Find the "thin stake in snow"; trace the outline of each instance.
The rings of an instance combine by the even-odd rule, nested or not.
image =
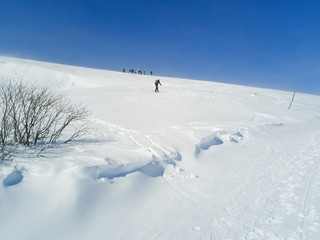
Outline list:
[[[290,110],[292,103],[293,103],[296,92],[294,92],[292,99],[288,108],[288,110]]]

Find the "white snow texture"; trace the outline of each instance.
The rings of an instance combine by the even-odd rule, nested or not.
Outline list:
[[[320,96],[297,93],[290,110],[288,109],[293,92],[248,87],[210,82],[98,70],[28,60],[0,57],[0,81],[7,79],[48,87],[56,93],[64,93],[75,103],[82,103],[92,113],[88,119],[90,128],[87,134],[72,142],[54,144],[37,156],[37,149],[19,148],[12,161],[2,161],[0,168],[0,240],[84,240],[127,239],[131,240],[230,239],[320,239]],[[154,80],[161,78],[160,93],[154,93]]]

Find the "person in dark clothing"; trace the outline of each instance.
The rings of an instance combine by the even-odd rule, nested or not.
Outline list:
[[[160,79],[156,79],[158,80],[155,80],[155,85],[156,89],[155,87],[155,92],[159,92],[158,86],[160,83],[161,87],[162,85],[160,81]]]

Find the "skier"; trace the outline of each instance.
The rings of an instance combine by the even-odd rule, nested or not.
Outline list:
[[[155,92],[159,92],[158,86],[160,83],[161,87],[162,85],[160,81],[160,79],[156,79],[158,80],[155,80],[155,85],[156,89],[155,87]]]

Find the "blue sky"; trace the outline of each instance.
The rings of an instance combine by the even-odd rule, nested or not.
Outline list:
[[[133,69],[151,70],[158,75],[208,80],[230,83],[310,93],[320,95],[320,1],[272,0],[213,0],[209,1],[183,0],[168,1],[126,0],[60,0],[50,1],[0,0],[0,55],[24,58],[112,70]]]

